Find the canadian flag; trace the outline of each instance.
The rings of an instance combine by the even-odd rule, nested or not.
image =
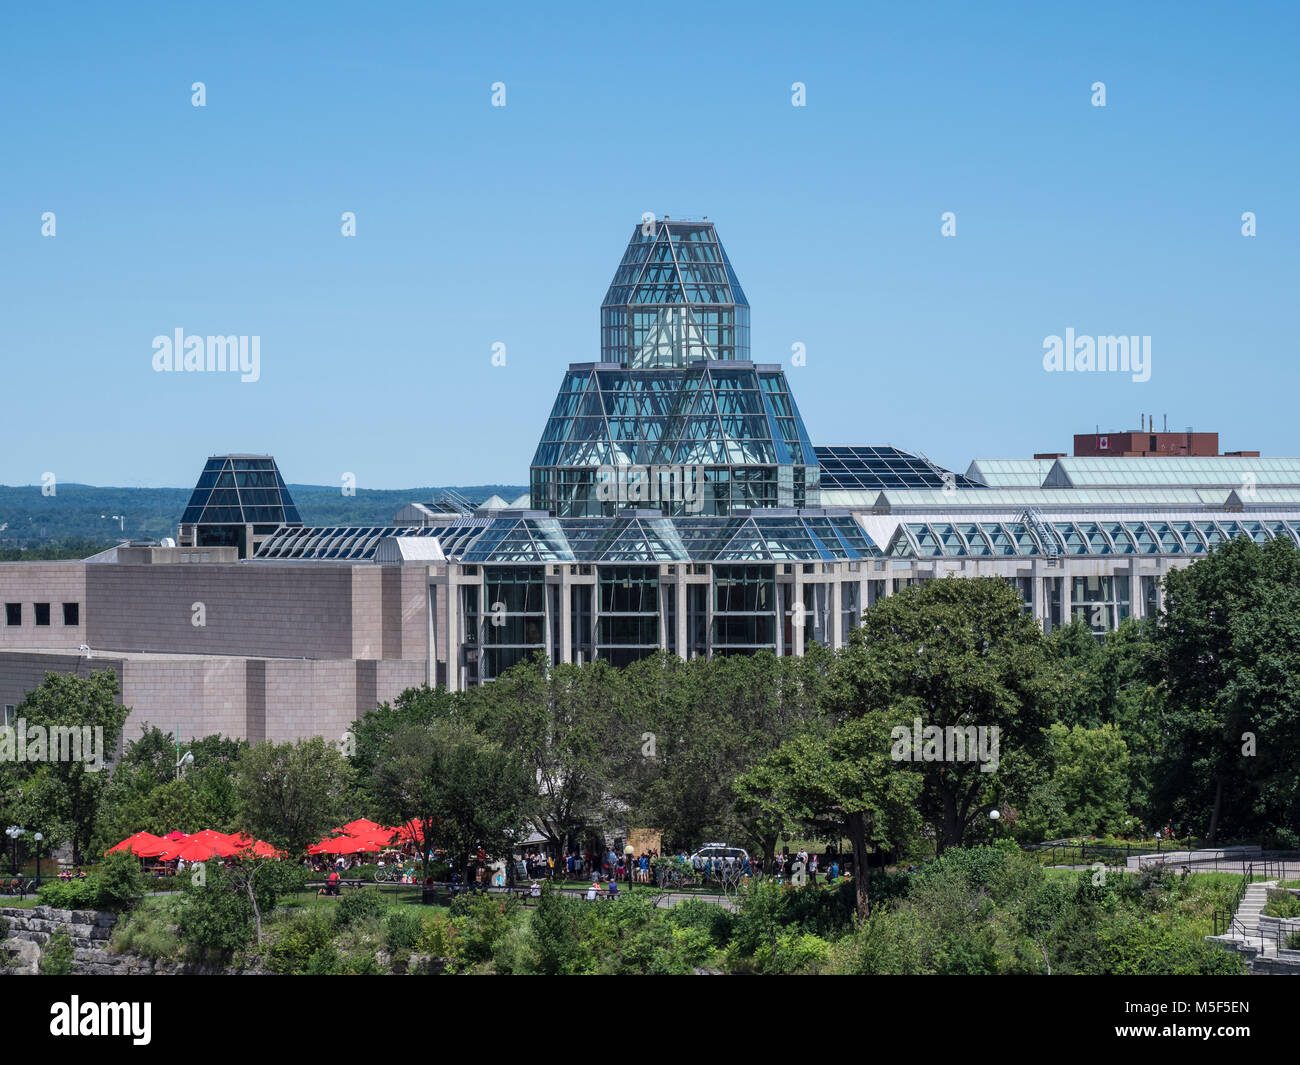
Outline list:
[[[1108,436],[1098,436],[1098,450],[1109,450],[1109,440]]]

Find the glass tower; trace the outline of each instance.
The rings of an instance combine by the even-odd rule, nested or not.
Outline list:
[[[819,506],[818,462],[781,367],[750,362],[748,304],[712,223],[648,222],[636,228],[602,305],[602,362],[570,365],[531,463],[530,506],[562,518],[612,516],[627,507],[657,510],[671,516],[725,516],[739,509]]]
[[[633,368],[684,368],[697,359],[749,360],[749,305],[712,223],[647,220],[635,229],[601,306],[601,360]]]

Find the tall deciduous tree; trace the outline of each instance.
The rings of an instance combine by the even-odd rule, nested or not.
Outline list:
[[[1243,536],[1165,578],[1165,608],[1153,635],[1158,655],[1156,673],[1166,697],[1161,729],[1165,743],[1156,793],[1173,818],[1193,831],[1205,830],[1209,839],[1275,834],[1287,847],[1300,843],[1300,768],[1295,753],[1300,747],[1300,552],[1288,539],[1278,538],[1260,546]]]
[[[62,836],[72,842],[74,863],[81,864],[88,853],[100,805],[110,780],[106,761],[113,756],[129,709],[116,703],[119,687],[113,670],[93,671],[89,677],[50,672],[16,709],[15,717],[24,721],[29,738],[38,729],[44,730],[47,745],[38,762],[18,762],[12,768],[23,793],[19,807],[25,820],[45,828],[44,834],[52,839]],[[59,751],[60,735],[77,739]]]
[[[509,752],[457,721],[439,720],[423,725],[409,725],[392,735],[377,761],[373,784],[379,813],[384,819],[402,823],[414,821],[422,831],[426,876],[429,851],[437,846],[447,851],[452,864],[468,883],[470,856],[481,846],[492,859],[508,855],[538,801],[535,780],[517,752]]]
[[[1048,659],[1042,632],[1025,610],[1018,594],[1003,579],[951,577],[908,588],[877,602],[865,615],[863,625],[853,631],[832,676],[829,703],[833,716],[840,722],[882,713],[890,720],[936,728],[946,739],[949,729],[984,729],[990,745],[996,735],[997,759],[977,760],[967,749],[961,759],[950,757],[945,741],[938,758],[925,749],[908,751],[912,765],[924,778],[919,809],[934,827],[939,849],[961,844],[974,823],[1006,795],[1016,793],[1020,775],[1041,756],[1060,675]]]
[[[248,749],[241,756],[238,767],[238,784],[241,822],[248,833],[287,851],[290,859],[296,860],[309,844],[317,841],[343,820],[345,796],[353,774],[351,767],[336,749],[319,736],[291,743],[262,743]]]

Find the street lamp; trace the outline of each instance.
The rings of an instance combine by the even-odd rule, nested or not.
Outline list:
[[[989,812],[989,817],[993,825],[994,839],[998,839],[998,827],[1001,817],[999,809],[994,809]]]
[[[624,847],[625,861],[625,866],[627,874],[627,881],[630,887],[632,880],[632,862],[635,851],[630,843]]]
[[[37,873],[37,877],[38,883],[41,878],[41,844],[44,838],[42,833],[38,831],[34,835],[34,839],[36,843]]]
[[[182,777],[184,769],[194,764],[194,758],[192,752],[186,752],[176,763],[176,779],[178,780]]]
[[[21,872],[18,863],[18,840],[24,835],[26,830],[16,825],[10,825],[5,830],[5,834],[11,841],[12,865],[13,871],[16,876]]]

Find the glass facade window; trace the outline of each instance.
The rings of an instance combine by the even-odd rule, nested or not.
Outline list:
[[[775,649],[776,637],[776,597],[775,574],[772,566],[746,566],[720,565],[714,567],[713,651]]]
[[[1095,635],[1100,637],[1113,630],[1131,613],[1130,580],[1129,576],[1091,576],[1072,578],[1071,597],[1071,611],[1074,619],[1083,621]]]
[[[656,652],[660,646],[660,603],[659,572],[657,566],[607,566],[599,568],[599,614],[597,624],[597,654],[614,665],[621,666]]]
[[[544,568],[531,566],[486,566],[483,570],[483,609],[474,616],[481,639],[482,654],[479,672],[482,680],[490,680],[537,651],[546,649],[547,641],[546,625],[547,607]],[[467,607],[467,623],[471,616]]]

